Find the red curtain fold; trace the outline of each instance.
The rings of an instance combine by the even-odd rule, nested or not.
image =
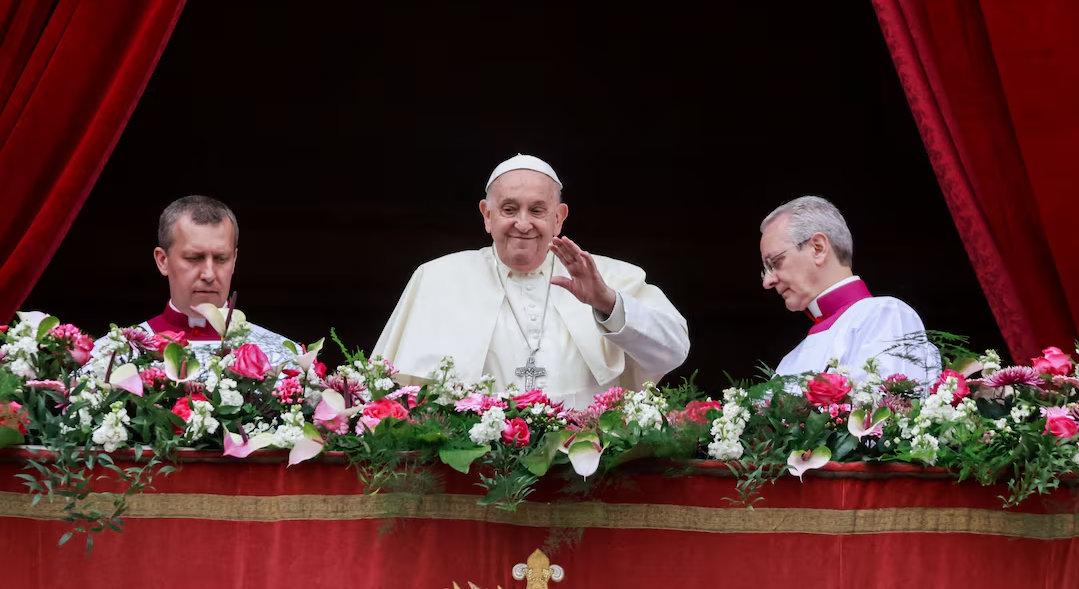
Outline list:
[[[1079,138],[1079,115],[1070,104],[1079,88],[1078,43],[1070,33],[1079,16],[1079,5],[1067,5],[1067,1],[1027,0],[1021,3],[981,0],[873,0],[874,7],[899,77],[949,208],[979,280],[1013,358],[1020,362],[1039,354],[1042,347],[1052,345],[1069,350],[1076,338],[1079,311],[1079,260],[1074,259],[1069,227],[1079,207],[1067,189],[1078,181],[1076,167],[1064,163]]]
[[[28,295],[70,227],[121,134],[157,62],[184,5],[184,0],[0,0],[0,190],[3,196],[0,208],[0,323],[6,323]]]

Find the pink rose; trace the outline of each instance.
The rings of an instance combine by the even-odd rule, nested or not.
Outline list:
[[[185,422],[189,421],[192,413],[189,402],[198,401],[209,401],[203,394],[193,394],[193,395],[181,397],[175,403],[171,412],[182,418]],[[175,433],[179,434],[183,432],[182,428],[174,426]]]
[[[511,420],[506,420],[502,436],[503,441],[508,444],[512,443],[517,447],[527,446],[530,441],[530,432],[527,424],[522,418],[518,417]]]
[[[962,400],[971,394],[971,392],[964,376],[956,371],[949,369],[945,369],[940,375],[937,382],[933,384],[930,390],[930,394],[937,394],[939,387],[945,383],[951,377],[957,378],[957,386],[956,390],[953,394],[953,399],[951,403],[953,407],[958,405]]]
[[[510,400],[516,402],[517,409],[522,409],[538,404],[551,405],[550,399],[544,394],[542,390],[537,388],[511,398]]]
[[[324,363],[316,361],[312,366],[316,375],[320,379],[324,378],[327,372],[327,367]]]
[[[805,397],[809,402],[818,407],[823,407],[839,403],[849,394],[852,389],[850,382],[845,376],[835,373],[822,373],[809,380],[804,391]]]
[[[1072,371],[1074,364],[1069,355],[1064,353],[1058,347],[1048,347],[1042,351],[1043,355],[1042,357],[1032,359],[1032,366],[1043,374],[1066,376]]]
[[[162,331],[154,334],[150,345],[159,352],[163,353],[168,344],[175,343],[182,347],[186,347],[190,344],[184,331],[177,332],[173,331]]]
[[[362,421],[368,428],[373,430],[382,420],[389,417],[403,420],[408,419],[409,415],[408,411],[398,402],[391,399],[383,398],[368,404],[364,406],[362,413]]]
[[[1079,426],[1074,419],[1070,416],[1067,408],[1061,407],[1043,407],[1040,412],[1046,417],[1046,426],[1043,435],[1051,433],[1058,438],[1067,439],[1075,436],[1079,431]]]
[[[83,333],[75,337],[74,344],[69,350],[74,361],[80,366],[84,365],[89,361],[94,345],[93,339]]]
[[[256,344],[242,344],[235,352],[236,359],[233,364],[228,367],[228,370],[240,376],[255,379],[260,381],[264,379],[264,375],[272,368],[266,355]]]

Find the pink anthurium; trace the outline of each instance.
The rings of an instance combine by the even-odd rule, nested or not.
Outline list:
[[[274,438],[273,434],[266,432],[254,435],[249,437],[245,440],[243,436],[229,432],[227,429],[224,429],[224,438],[223,442],[224,448],[223,455],[244,458],[255,451],[269,446],[273,444]]]
[[[600,458],[606,446],[601,446],[599,436],[593,432],[583,432],[577,434],[569,439],[566,444],[560,449],[567,454],[574,470],[579,475],[586,478],[595,473],[598,468]]]
[[[797,450],[792,452],[787,462],[791,474],[797,476],[801,480],[804,473],[809,470],[820,468],[829,462],[831,458],[831,452],[826,446],[822,446],[810,451]]]
[[[318,455],[322,450],[324,446],[324,442],[318,432],[312,424],[306,423],[303,428],[304,438],[296,442],[290,452],[288,464],[290,466],[306,460]]]
[[[331,422],[335,420],[340,416],[350,418],[363,409],[362,405],[354,406],[350,408],[345,408],[345,399],[341,394],[333,390],[327,389],[322,391],[321,395],[321,399],[313,414],[313,418],[325,422]]]
[[[174,382],[186,382],[192,380],[199,375],[200,365],[193,353],[189,352],[187,348],[175,343],[169,343],[163,352],[164,368],[167,377]]]
[[[860,440],[863,437],[871,434],[879,436],[882,432],[878,431],[884,422],[892,413],[888,407],[879,407],[871,415],[864,409],[859,409],[851,413],[847,423],[849,432]]]
[[[109,376],[108,385],[125,390],[139,397],[143,397],[143,383],[136,364],[127,363],[113,370]]]

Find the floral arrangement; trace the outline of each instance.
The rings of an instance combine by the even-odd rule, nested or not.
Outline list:
[[[289,466],[329,451],[342,452],[363,482],[366,491],[432,492],[429,466],[440,462],[464,473],[475,471],[486,494],[478,501],[512,511],[530,494],[535,483],[561,464],[581,478],[595,478],[629,460],[649,456],[680,459],[703,458],[724,461],[739,478],[737,502],[752,505],[762,484],[783,476],[799,476],[830,462],[904,462],[943,467],[984,484],[1006,481],[1005,507],[1060,486],[1061,478],[1079,472],[1079,383],[1071,356],[1051,347],[1027,366],[1004,367],[992,350],[964,368],[952,361],[935,382],[916,382],[902,375],[881,375],[873,359],[864,367],[867,376],[856,383],[848,368],[833,364],[826,372],[735,384],[714,401],[688,380],[675,389],[644,383],[639,392],[612,387],[585,409],[567,409],[540,391],[496,390],[491,376],[476,383],[461,382],[448,355],[425,386],[400,386],[392,362],[347,349],[330,330],[346,361],[331,371],[317,359],[325,340],[306,345],[284,342],[292,358],[274,366],[261,348],[245,339],[249,330],[241,312],[204,304],[196,308],[225,338],[208,346],[189,341],[185,334],[113,327],[96,345],[82,330],[41,312],[20,313],[13,326],[0,326],[0,446],[29,443],[41,447],[21,477],[37,501],[61,501],[72,528],[60,543],[81,532],[91,547],[94,532],[122,529],[126,498],[150,485],[154,477],[174,472],[178,448],[217,449],[239,460],[268,447],[289,451]],[[121,468],[109,454],[124,447],[134,450],[137,465]],[[111,476],[112,493],[96,493],[103,470]]]

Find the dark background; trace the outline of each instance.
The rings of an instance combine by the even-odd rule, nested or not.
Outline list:
[[[969,335],[975,349],[1004,345],[958,237],[906,103],[870,2],[728,2],[691,9],[625,4],[609,9],[476,4],[414,8],[381,8],[341,2],[298,5],[190,0],[136,111],[75,224],[24,307],[45,310],[100,336],[111,322],[134,324],[161,312],[169,289],[152,262],[157,216],[172,199],[197,192],[227,201],[239,218],[242,241],[233,285],[250,320],[293,339],[311,342],[335,329],[348,345],[371,349],[415,266],[446,253],[490,245],[476,206],[493,166],[521,151],[550,161],[563,180],[570,215],[563,231],[588,250],[641,265],[689,320],[692,354],[673,379],[699,369],[698,383],[717,390],[734,377],[752,377],[760,360],[772,366],[807,333],[808,319],[786,311],[778,295],[760,288],[759,222],[773,207],[802,194],[822,194],[842,209],[855,237],[855,268],[875,294],[899,296],[920,312],[928,328]]]

